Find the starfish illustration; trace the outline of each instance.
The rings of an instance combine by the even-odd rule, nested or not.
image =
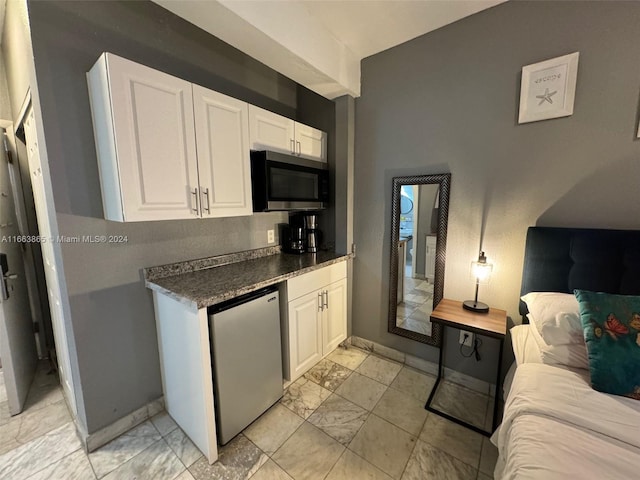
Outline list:
[[[557,93],[557,91],[549,92],[549,91],[548,87],[547,89],[546,87],[544,95],[537,95],[536,98],[540,99],[539,106],[543,104],[546,100],[547,101],[551,104],[553,104],[553,100],[550,98]]]

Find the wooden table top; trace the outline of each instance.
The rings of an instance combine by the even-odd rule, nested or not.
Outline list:
[[[500,338],[506,336],[506,311],[494,308],[490,308],[489,313],[478,313],[467,310],[462,307],[462,302],[443,298],[431,314],[431,321],[437,323],[484,335]]]

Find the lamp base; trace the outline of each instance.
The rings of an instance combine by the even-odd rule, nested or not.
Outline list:
[[[489,313],[489,307],[486,303],[479,302],[472,300],[467,300],[463,302],[463,307],[464,309],[478,313]]]

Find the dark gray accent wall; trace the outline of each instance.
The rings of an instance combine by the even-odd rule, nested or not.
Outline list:
[[[336,147],[336,158],[335,207],[337,212],[335,222],[336,230],[335,235],[336,251],[342,253],[351,253],[351,245],[353,241],[353,181],[355,138],[355,98],[346,95],[336,99],[336,133],[335,137]]]
[[[327,158],[330,175],[330,183],[334,188],[330,194],[331,200],[329,208],[318,213],[318,223],[321,239],[321,247],[334,250],[336,234],[335,226],[336,210],[338,206],[336,202],[338,183],[336,176],[338,166],[336,162],[341,160],[336,157],[336,121],[335,112],[336,108],[334,102],[319,95],[302,86],[298,86],[298,108],[296,120],[307,125],[312,125],[328,133],[327,148],[328,153]]]
[[[104,221],[86,78],[86,74],[102,52],[108,51],[293,118],[307,109],[306,102],[313,102],[317,117],[333,116],[332,103],[319,102],[307,93],[299,99],[298,86],[292,81],[151,2],[90,1],[54,2],[29,2],[34,57],[59,230],[61,235],[127,235],[126,244],[63,244],[62,252],[86,416],[85,423],[90,434],[162,395],[157,342],[151,292],[143,287],[142,272],[143,267],[267,246],[266,230],[288,220],[286,213],[270,213],[234,218],[131,223],[124,224]],[[310,115],[305,115],[311,125],[316,126]]]
[[[352,253],[352,247],[354,238],[353,231],[354,172],[355,150],[355,99],[348,95],[335,99],[336,134],[335,139],[336,146],[335,189],[335,251],[341,253]],[[348,293],[347,298],[347,335],[352,336],[353,261],[348,261],[347,268]]]
[[[474,15],[362,61],[362,95],[356,102],[355,236],[359,251],[354,263],[354,334],[436,362],[437,349],[387,333],[391,179],[397,175],[451,173],[452,177],[444,297],[463,300],[473,297],[474,285],[469,276],[469,265],[482,247],[495,266],[490,285],[480,287],[480,300],[506,310],[516,320],[526,231],[528,225],[576,226],[640,229],[640,202],[637,195],[637,182],[640,177],[640,142],[636,137],[638,122],[640,60],[640,2],[572,2],[511,1]],[[517,124],[521,67],[576,51],[580,52],[574,112],[572,116],[521,125]],[[450,334],[448,365],[487,380],[493,378],[492,346],[485,342],[483,361],[463,360],[457,354],[457,340]]]

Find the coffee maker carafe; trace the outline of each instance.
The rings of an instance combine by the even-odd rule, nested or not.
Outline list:
[[[317,215],[313,214],[304,215],[304,222],[306,237],[306,251],[310,253],[316,253],[318,250],[319,237],[319,233],[317,227]]]

